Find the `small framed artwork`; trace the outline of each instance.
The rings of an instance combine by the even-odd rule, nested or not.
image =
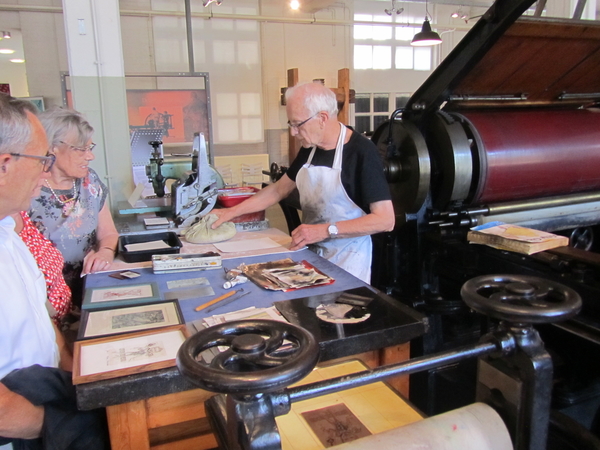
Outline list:
[[[82,310],[78,339],[84,339],[145,330],[163,327],[183,324],[184,322],[180,307],[177,300],[166,301],[166,302],[137,305],[128,307],[94,310]]]
[[[44,101],[43,97],[20,97],[20,99],[29,101],[35,105],[39,112],[43,112],[45,110]]]
[[[148,303],[161,301],[160,292],[156,283],[152,282],[151,283],[122,285],[105,287],[91,288],[86,289],[84,298],[82,304],[82,309],[86,310],[99,309],[104,309],[131,306],[144,303]]]
[[[174,366],[178,350],[189,335],[186,325],[176,325],[176,326],[80,341],[75,341],[74,346],[73,385],[81,384],[146,372]]]

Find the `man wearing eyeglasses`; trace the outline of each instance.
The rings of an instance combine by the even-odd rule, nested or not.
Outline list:
[[[393,230],[395,219],[391,196],[385,177],[382,163],[376,147],[370,140],[337,121],[337,101],[334,93],[320,83],[305,83],[286,90],[286,110],[292,135],[300,141],[302,148],[286,173],[275,183],[265,188],[249,199],[229,209],[212,211],[220,217],[212,228],[243,214],[262,210],[286,198],[296,187],[299,191],[303,224],[292,231],[292,251],[306,246],[369,284],[372,254],[371,234]]]
[[[22,448],[20,439],[35,439],[41,436],[48,442],[54,438],[57,415],[46,403],[49,399],[56,400],[63,408],[75,407],[74,394],[68,373],[57,369],[66,349],[60,333],[52,324],[46,304],[46,282],[32,255],[14,230],[15,222],[10,215],[28,209],[32,197],[38,195],[42,184],[54,162],[54,155],[47,155],[48,143],[44,129],[35,115],[36,110],[31,104],[0,93],[0,318],[0,341],[2,345],[0,356],[0,447],[15,438],[15,448]],[[61,420],[60,429],[68,429],[68,421]],[[31,442],[30,448],[35,448],[36,442]]]

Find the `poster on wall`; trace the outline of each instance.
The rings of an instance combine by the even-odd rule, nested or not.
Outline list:
[[[7,83],[0,83],[0,93],[10,95],[10,85]]]
[[[185,90],[149,90],[127,89],[126,94],[130,135],[136,130],[162,130],[162,143],[172,143],[193,142],[194,133],[203,133],[207,141],[210,142],[209,129],[207,91],[203,89]],[[72,109],[72,94],[70,89],[67,93],[67,105]]]
[[[163,143],[193,142],[194,133],[202,132],[209,141],[209,132],[207,98],[206,90],[126,90],[130,132],[139,129],[163,129]]]

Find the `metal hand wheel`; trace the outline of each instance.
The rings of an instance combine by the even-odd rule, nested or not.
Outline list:
[[[209,391],[232,394],[245,394],[249,395],[274,391],[294,383],[305,377],[315,366],[319,357],[319,346],[310,332],[292,324],[268,320],[251,320],[225,323],[202,330],[186,340],[179,350],[177,357],[177,365],[181,373],[198,386]],[[225,347],[225,350],[219,353],[208,363],[200,356],[202,352],[217,347]]]
[[[582,300],[578,293],[566,286],[549,280],[531,276],[505,275],[488,275],[474,278],[466,282],[461,289],[461,295],[466,304],[477,312],[499,319],[517,323],[546,323],[562,321],[575,316],[580,310],[582,306]]]

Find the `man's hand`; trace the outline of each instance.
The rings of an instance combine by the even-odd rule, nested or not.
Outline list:
[[[292,231],[292,241],[290,250],[294,251],[313,243],[320,242],[328,238],[329,238],[328,228],[329,224],[318,224],[314,225],[306,224],[302,224]]]
[[[22,396],[10,391],[4,384],[0,383],[0,436],[10,438],[31,439],[38,438],[41,433],[44,416],[44,408],[41,406],[35,406]]]
[[[234,213],[232,211],[233,208],[225,208],[219,209],[215,208],[209,213],[215,215],[218,217],[217,221],[212,224],[211,228],[214,229],[218,228],[222,223],[228,222],[238,216]]]

